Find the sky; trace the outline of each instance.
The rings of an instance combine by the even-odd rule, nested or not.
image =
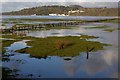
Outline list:
[[[3,2],[119,2],[120,0],[0,0]]]
[[[45,6],[50,5],[58,5],[56,4],[61,5],[65,5],[63,6],[72,5],[80,5],[84,7],[118,7],[118,4],[119,0],[0,0],[0,6],[2,6],[1,12],[2,11],[3,12],[7,12],[20,10],[24,8],[36,7],[37,6],[42,6],[47,5]]]

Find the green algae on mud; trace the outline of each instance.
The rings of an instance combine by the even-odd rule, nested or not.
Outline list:
[[[80,37],[70,36],[66,36],[68,37],[55,37],[39,38],[33,38],[32,41],[29,41],[27,42],[28,46],[33,46],[29,48],[20,49],[22,50],[18,50],[15,52],[25,53],[29,53],[31,56],[38,57],[54,56],[75,56],[79,55],[80,52],[87,52],[87,48],[89,49],[94,48],[93,51],[94,52],[99,50],[103,50],[104,49],[103,46],[107,46],[109,45],[98,42],[92,41],[87,41],[84,39],[80,39]],[[66,45],[67,43],[67,46],[66,47],[62,46],[63,47],[61,48],[56,48],[56,42],[60,42],[59,41],[63,43],[59,44],[57,44],[61,46],[61,45]],[[69,43],[69,46],[68,44]]]

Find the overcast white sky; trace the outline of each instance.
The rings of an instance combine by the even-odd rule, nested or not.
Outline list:
[[[3,2],[37,2],[35,1],[40,2],[119,2],[120,0],[0,0]]]
[[[19,10],[25,8],[33,7],[47,5],[58,5],[56,4],[61,5],[74,5],[75,4],[80,5],[84,7],[117,7],[118,5],[118,3],[120,0],[0,0],[1,1],[0,5],[2,2],[2,12],[5,12]]]

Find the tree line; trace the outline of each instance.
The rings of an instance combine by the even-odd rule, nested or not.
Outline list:
[[[116,8],[85,8],[79,5],[75,5],[65,6],[61,6],[55,5],[53,6],[42,6],[38,7],[26,8],[18,11],[6,12],[2,13],[2,15],[34,15],[32,14],[41,15],[48,15],[53,13],[56,14],[66,14],[67,16],[68,12],[69,11],[74,10],[72,11],[77,10],[81,10],[85,12],[76,13],[72,13],[69,15],[76,16],[118,16],[118,9]]]

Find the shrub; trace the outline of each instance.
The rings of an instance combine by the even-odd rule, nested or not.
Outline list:
[[[72,43],[68,41],[64,40],[57,40],[55,43],[55,48],[58,49],[63,49],[71,45]]]

